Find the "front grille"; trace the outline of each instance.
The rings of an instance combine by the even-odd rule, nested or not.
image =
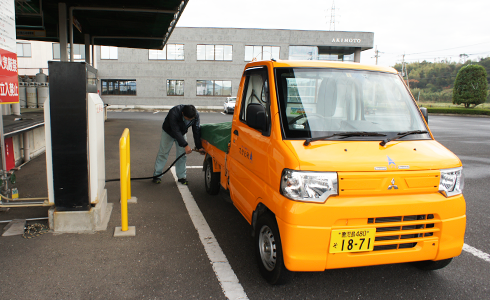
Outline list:
[[[371,218],[368,219],[368,224],[373,224],[376,228],[376,235],[374,247],[373,251],[392,250],[412,248],[416,246],[418,242],[426,237],[432,237],[436,231],[440,231],[435,226],[436,221],[433,214],[428,214],[426,215],[420,215],[398,216],[391,217]]]

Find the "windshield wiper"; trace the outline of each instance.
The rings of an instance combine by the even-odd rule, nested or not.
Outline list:
[[[384,147],[385,145],[391,141],[393,141],[404,137],[409,135],[416,134],[424,134],[429,132],[425,130],[414,130],[416,131],[412,131],[400,132],[396,134],[398,135],[390,139],[386,139],[380,142],[380,145]]]
[[[385,136],[387,135],[375,132],[344,132],[340,133],[336,133],[331,135],[319,137],[311,138],[307,138],[304,143],[304,146],[308,146],[311,142],[315,141],[322,140],[337,136],[341,136],[345,138],[355,136]]]

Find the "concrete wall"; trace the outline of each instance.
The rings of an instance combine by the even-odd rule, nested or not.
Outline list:
[[[228,80],[232,82],[232,96],[236,96],[243,69],[246,64],[245,57],[245,45],[268,46],[280,46],[280,59],[289,59],[289,45],[351,47],[365,50],[373,47],[374,32],[346,32],[260,29],[208,28],[188,28],[176,27],[168,43],[173,44],[184,44],[184,53],[185,59],[181,61],[161,60],[148,60],[148,50],[124,48],[118,48],[118,60],[100,60],[100,47],[96,47],[97,67],[99,74],[99,79],[136,79],[137,95],[101,95],[104,102],[111,105],[144,106],[172,106],[183,103],[202,107],[211,106],[218,107],[223,105],[225,97],[203,96],[196,96],[196,80]],[[196,55],[197,44],[226,45],[233,45],[233,61],[198,61]],[[166,79],[179,80],[184,80],[184,96],[167,96],[166,87]]]
[[[30,159],[31,159],[45,152],[45,135],[44,126],[40,126],[32,130],[19,134],[13,136],[13,145],[14,151],[15,165],[18,166],[24,163],[24,146],[23,135],[27,134],[29,142],[29,150],[30,156],[29,154]]]

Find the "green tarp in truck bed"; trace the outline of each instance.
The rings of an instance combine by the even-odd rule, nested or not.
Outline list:
[[[231,132],[232,122],[222,122],[224,123],[201,124],[201,138],[226,153],[228,152],[228,145],[231,141]]]

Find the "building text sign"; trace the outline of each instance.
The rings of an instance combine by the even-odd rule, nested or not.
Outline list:
[[[361,39],[351,38],[333,38],[332,41],[332,43],[361,43],[362,40]]]
[[[18,76],[17,65],[16,44],[15,15],[15,0],[0,0],[0,7],[2,8],[0,11],[0,103],[19,103],[18,86]]]

